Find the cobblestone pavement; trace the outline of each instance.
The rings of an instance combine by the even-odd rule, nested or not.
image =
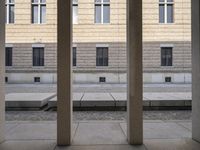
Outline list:
[[[57,118],[57,112],[55,111],[7,111],[6,114],[6,121],[55,121]],[[126,120],[126,111],[76,111],[74,112],[73,113],[73,120],[76,121],[96,120],[122,120],[120,121]],[[146,120],[191,120],[191,111],[144,111],[143,115],[143,119]]]
[[[7,84],[6,87],[6,93],[35,93],[40,92],[38,93],[56,92],[57,88],[56,84]],[[126,84],[74,84],[73,87],[73,92],[126,92]],[[144,84],[144,92],[191,92],[191,84]]]

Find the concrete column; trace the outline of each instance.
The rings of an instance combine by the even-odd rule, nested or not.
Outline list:
[[[5,118],[4,116],[5,112],[5,99],[4,86],[4,82],[5,62],[5,2],[4,0],[0,0],[0,144],[3,140],[4,142],[4,134]]]
[[[58,79],[57,84],[57,94],[58,98],[57,107],[57,144],[60,146],[70,145],[71,141],[71,137],[72,115],[72,109],[71,88],[71,81],[72,77],[71,68],[72,68],[71,57],[72,53],[71,52],[71,45],[72,35],[71,33],[72,29],[72,25],[71,21],[72,17],[71,4],[71,0],[58,0],[57,4],[58,14],[57,12],[58,18],[57,26],[58,30],[57,37],[58,40],[57,45],[58,43],[57,50],[57,75]]]
[[[200,14],[200,10],[199,12],[200,4],[199,0],[192,0],[192,138],[195,140],[200,142],[200,28],[199,23],[200,25],[200,18],[199,20]]]
[[[127,122],[128,128],[127,127],[128,131],[127,130],[128,136],[128,140],[130,144],[135,144],[133,145],[142,144],[143,142],[143,108],[142,104],[143,98],[143,77],[142,56],[142,0],[127,0],[127,40],[128,72],[128,106],[127,104],[128,110],[128,124]]]

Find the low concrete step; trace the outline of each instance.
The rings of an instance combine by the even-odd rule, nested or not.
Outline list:
[[[125,93],[73,93],[73,106],[82,108],[87,107],[126,107],[127,105],[127,94]],[[161,93],[144,93],[143,96],[143,106],[146,107],[190,107],[192,99],[191,98],[191,94],[190,92],[186,93],[168,93],[165,92]],[[57,107],[57,97],[55,97],[48,102],[48,108]]]
[[[5,102],[6,108],[41,108],[47,105],[48,101],[57,95],[54,93],[9,93],[11,94],[6,94],[5,98]]]

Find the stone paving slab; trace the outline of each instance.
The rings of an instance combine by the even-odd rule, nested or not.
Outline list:
[[[128,145],[126,134],[126,123],[122,121],[94,121],[76,122],[73,126],[72,145],[65,147],[60,147],[56,146],[56,121],[44,121],[36,122],[32,121],[26,122],[18,121],[20,122],[6,122],[6,125],[18,125],[6,132],[6,141],[0,144],[0,150],[16,150],[16,148],[20,150],[71,150],[200,150],[200,143],[195,142],[191,138],[191,132],[178,123],[192,123],[189,121],[177,121],[179,120],[171,121],[153,120],[151,121],[144,121],[144,145],[140,146],[134,146]]]
[[[136,146],[125,144],[127,145],[112,144],[114,145],[88,145],[74,146],[74,145],[66,147],[56,147],[56,149],[54,150],[147,150],[144,145],[140,145]]]
[[[162,92],[164,93],[143,93],[144,97],[150,101],[150,107],[155,106],[159,107],[162,106],[168,107],[169,106],[191,106],[191,99],[187,99],[190,98],[191,93],[187,92],[189,93],[180,93],[172,92],[168,93],[164,92],[166,93]]]
[[[73,106],[76,107],[80,107],[81,103],[82,102],[80,102],[84,94],[85,93],[73,93]],[[55,97],[49,100],[48,103],[48,108],[58,107],[57,106],[57,96],[55,96]]]
[[[181,125],[190,131],[192,131],[192,123],[190,122],[178,122],[179,125]]]
[[[24,140],[14,141],[10,140],[3,142],[5,143],[0,144],[0,149],[3,150],[16,150],[17,147],[17,150],[199,150],[200,148],[200,143],[194,141],[186,138],[187,139],[152,139],[144,140],[144,145],[139,145],[137,146],[125,144],[126,145],[121,144],[105,145],[107,144],[97,145],[83,145],[79,146],[75,145],[67,146],[56,146],[56,140]]]
[[[190,92],[184,93],[175,93],[177,92],[172,93],[168,93],[164,92],[166,93],[143,93],[143,106],[151,107],[152,106],[191,106],[191,94]],[[114,98],[116,102],[116,106],[126,106],[127,104],[127,94],[125,93],[111,93],[112,97]]]
[[[13,140],[15,141],[11,140],[8,140],[4,142],[5,143],[0,144],[0,150],[54,150],[56,146],[56,140]]]
[[[155,122],[151,121],[153,122],[145,122],[144,125],[144,139],[170,139],[187,138],[191,138],[191,131],[190,131],[182,126],[176,123],[170,122]],[[124,133],[127,135],[127,124],[125,123],[120,123],[121,126]]]
[[[200,150],[200,143],[196,142],[190,138],[186,138],[182,139],[180,138],[178,139],[152,139],[146,140],[145,139],[144,144],[147,149],[148,150]]]
[[[72,140],[72,145],[89,145],[112,144],[128,144],[126,136],[124,135],[120,127],[119,123],[105,122],[107,123],[101,122],[102,123],[93,122],[89,122],[87,123],[79,123],[79,126],[74,137],[73,142]]]
[[[115,106],[115,101],[113,97],[112,97],[110,93],[85,93],[81,101],[81,107],[92,107],[101,106],[99,107],[104,106],[111,106],[111,107]]]
[[[40,108],[46,105],[48,101],[49,100],[57,95],[54,93],[9,93],[11,94],[6,94],[5,99],[6,107],[9,108]]]
[[[118,101],[127,101],[127,93],[121,93],[117,92],[119,93],[110,93],[115,100]],[[144,100],[149,100],[147,98],[143,96],[143,100],[146,101]]]
[[[28,140],[26,139],[33,140],[56,140],[57,136],[57,126],[56,122],[46,121],[47,122],[43,121],[45,122],[35,122],[37,123],[31,122],[20,122],[15,126],[14,126],[9,130],[6,133],[6,140]],[[73,123],[72,134],[74,137],[75,131],[78,125],[77,123]],[[6,126],[10,126],[12,124],[8,123],[7,122]]]
[[[110,93],[111,95],[114,99],[116,103],[116,106],[119,107],[123,107],[127,105],[127,93]],[[150,102],[147,98],[143,97],[143,106],[149,106],[150,104]]]

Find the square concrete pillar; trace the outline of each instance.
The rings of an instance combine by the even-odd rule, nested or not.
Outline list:
[[[192,138],[197,141],[200,142],[200,24],[200,14],[199,7],[200,9],[200,4],[199,0],[192,0]]]
[[[0,143],[4,141],[4,136],[5,116],[4,118],[5,110],[5,100],[4,85],[5,87],[4,82],[5,62],[5,2],[4,0],[0,0]]]
[[[72,26],[72,21],[71,0],[58,0],[57,3],[57,14],[58,18],[57,25],[58,30],[57,37],[57,70],[57,78],[58,76],[57,85],[57,95],[58,99],[57,106],[57,144],[60,146],[70,145],[71,143],[71,137],[72,115],[72,107],[71,90],[71,86],[72,72],[71,74],[72,66],[71,54]]]
[[[139,144],[143,144],[143,108],[142,104],[143,100],[143,77],[142,56],[142,0],[128,0],[127,3],[127,40],[128,72],[128,94],[128,106],[127,104],[128,110],[128,118],[127,122],[128,128],[127,134],[129,143],[135,145]]]

